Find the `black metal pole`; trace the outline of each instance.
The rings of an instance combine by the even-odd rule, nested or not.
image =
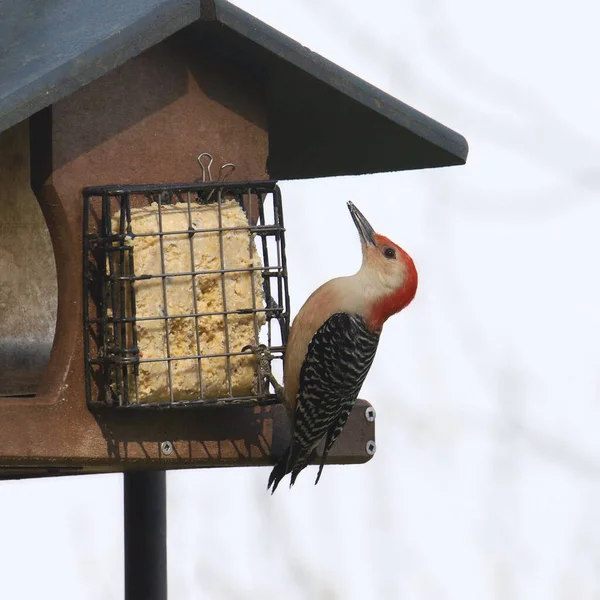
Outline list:
[[[124,527],[125,549],[125,600],[167,600],[167,560],[166,537],[166,471],[124,473]]]

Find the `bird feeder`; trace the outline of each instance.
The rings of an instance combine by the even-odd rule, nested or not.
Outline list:
[[[89,408],[112,407],[162,408],[216,406],[252,406],[273,404],[278,401],[250,348],[264,346],[273,368],[273,359],[282,360],[289,327],[289,303],[281,193],[274,181],[231,183],[204,182],[188,184],[89,187],[84,189],[84,296],[83,303],[86,392]]]
[[[13,18],[28,35],[10,36],[11,22],[2,22],[7,43],[0,59],[0,178],[12,180],[13,194],[0,198],[0,269],[16,274],[3,282],[0,300],[10,297],[10,319],[0,320],[0,479],[74,473],[271,464],[289,439],[287,417],[248,347],[265,343],[277,363],[283,358],[290,313],[285,256],[284,202],[277,181],[464,164],[468,149],[463,137],[315,54],[223,0],[192,2],[185,0],[109,0],[101,5],[56,0],[49,10],[41,0],[15,6]],[[328,462],[365,463],[374,453],[374,413],[368,402],[359,401]],[[45,266],[36,293],[24,293],[33,283],[22,276],[49,253],[29,257],[17,274],[11,248],[28,252],[49,235],[57,274]],[[198,155],[207,151],[218,165],[236,165],[228,178],[199,177]],[[57,297],[54,337],[47,335]],[[37,218],[32,192],[44,217]]]

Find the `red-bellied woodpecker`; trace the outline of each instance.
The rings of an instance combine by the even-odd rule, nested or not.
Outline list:
[[[290,488],[299,474],[315,456],[317,446],[325,437],[325,444],[315,484],[319,481],[326,458],[346,423],[374,358],[383,324],[389,317],[405,308],[413,300],[417,287],[417,272],[410,256],[391,240],[375,232],[364,215],[349,201],[348,207],[359,233],[362,247],[362,266],[355,275],[333,279],[318,288],[308,299],[294,320],[288,340],[284,361],[284,389],[278,387],[293,424],[291,444],[272,470],[268,485],[273,493],[286,473],[291,473]]]

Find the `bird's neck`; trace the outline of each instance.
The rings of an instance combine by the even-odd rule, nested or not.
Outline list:
[[[375,332],[380,332],[384,324],[388,318],[404,309],[413,299],[415,295],[418,281],[417,277],[417,273],[414,269],[407,272],[406,277],[402,286],[396,289],[382,291],[380,285],[371,285],[366,280],[362,282],[365,300],[362,314],[369,328]]]
[[[380,332],[386,320],[407,306],[412,300],[415,294],[417,286],[417,276],[416,271],[408,272],[402,288],[385,290],[373,274],[361,269],[356,275],[337,278],[326,283],[314,293],[307,305],[315,305],[315,314],[327,314],[327,316],[340,311],[361,315],[372,332]]]
[[[383,325],[388,318],[399,312],[411,302],[416,292],[416,285],[407,289],[404,287],[381,297],[374,301],[367,311],[366,318],[367,324],[372,331],[377,332],[381,331]]]

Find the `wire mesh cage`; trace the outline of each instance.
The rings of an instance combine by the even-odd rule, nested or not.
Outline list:
[[[274,375],[280,375],[289,326],[289,303],[281,193],[274,181],[255,182],[91,187],[84,189],[84,341],[87,401],[91,406],[152,407],[271,404],[279,401],[253,350],[263,344]]]

